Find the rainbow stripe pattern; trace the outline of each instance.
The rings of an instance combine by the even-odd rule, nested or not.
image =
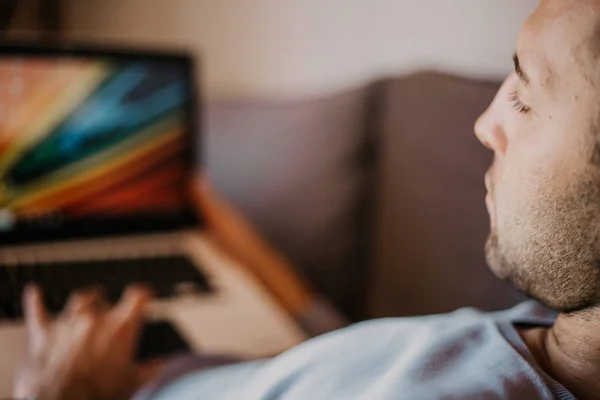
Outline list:
[[[85,59],[14,58],[0,60],[0,212],[13,214],[17,222],[48,212],[59,211],[65,219],[177,211],[187,202],[181,189],[186,172],[182,157],[187,141],[185,108],[189,97],[185,72],[178,64],[141,62],[118,63]]]

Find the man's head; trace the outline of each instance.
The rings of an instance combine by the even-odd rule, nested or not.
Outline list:
[[[600,305],[600,0],[543,0],[524,26],[519,37],[515,59],[515,71],[504,83],[490,107],[478,120],[475,128],[478,138],[495,153],[495,162],[486,176],[488,195],[486,200],[491,219],[492,230],[486,248],[488,263],[497,275],[514,283],[518,288],[559,311],[574,311]]]

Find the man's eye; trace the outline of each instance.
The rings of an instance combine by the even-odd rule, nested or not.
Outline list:
[[[510,93],[510,99],[512,106],[517,112],[525,114],[529,112],[531,108],[522,102],[519,98],[517,90]]]

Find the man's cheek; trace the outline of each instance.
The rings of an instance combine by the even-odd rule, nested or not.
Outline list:
[[[492,199],[494,204],[494,210],[496,214],[497,224],[501,225],[511,220],[519,219],[520,210],[523,206],[523,197],[527,190],[528,172],[525,167],[515,162],[510,168],[505,168],[498,171]]]

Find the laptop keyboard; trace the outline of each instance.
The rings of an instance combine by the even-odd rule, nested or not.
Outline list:
[[[52,313],[57,313],[62,310],[71,292],[87,287],[100,286],[104,288],[108,300],[112,303],[118,301],[125,287],[132,283],[143,283],[152,288],[155,298],[167,298],[183,292],[208,293],[212,291],[206,276],[201,273],[186,256],[161,256],[161,257],[114,260],[77,261],[64,262],[20,264],[16,266],[0,266],[0,319],[21,319],[23,315],[21,301],[23,289],[27,283],[35,283],[42,289],[47,308]]]

